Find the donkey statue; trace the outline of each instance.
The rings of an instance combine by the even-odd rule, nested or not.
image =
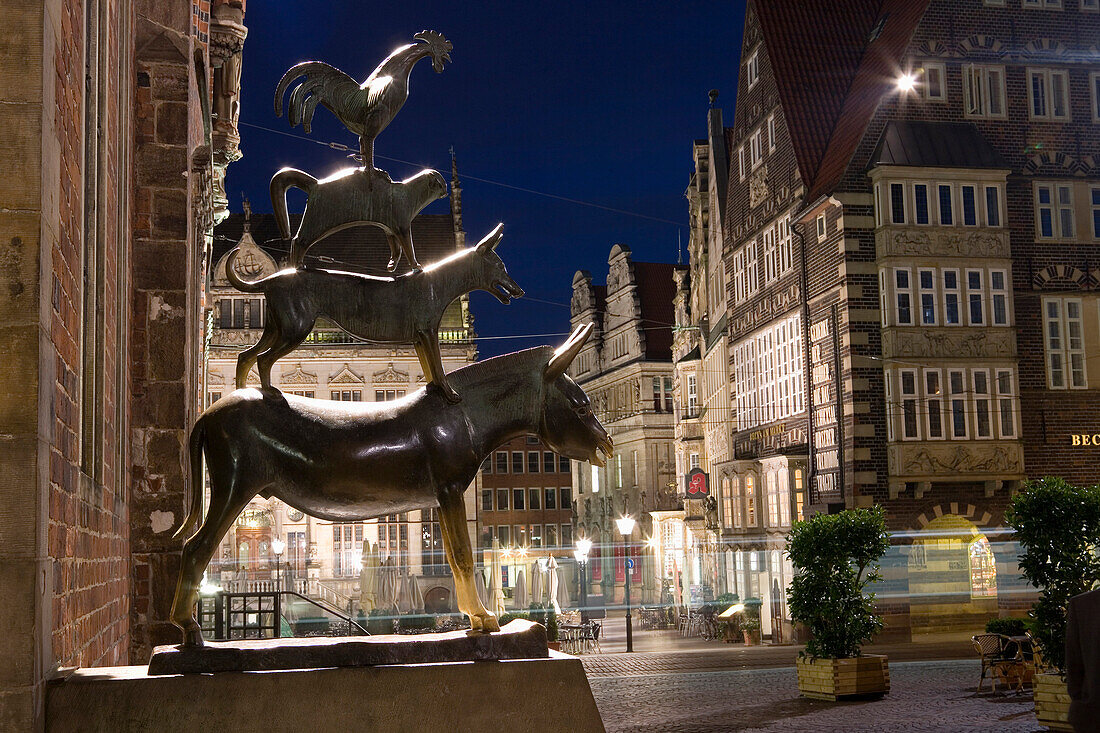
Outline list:
[[[203,455],[210,472],[210,508],[198,531],[185,542],[171,619],[184,632],[184,646],[201,646],[204,638],[193,614],[202,575],[222,539],[238,515],[255,496],[276,497],[300,511],[334,522],[357,521],[419,508],[438,507],[445,553],[454,577],[458,608],[469,617],[473,631],[499,631],[498,619],[480,601],[474,585],[474,564],[462,494],[474,479],[484,458],[500,445],[523,434],[535,434],[562,456],[603,466],[613,450],[612,441],[591,410],[589,397],[565,372],[593,329],[581,325],[557,351],[546,345],[497,357],[458,369],[450,376],[465,398],[458,404],[447,401],[438,385],[430,384],[401,399],[387,402],[333,402],[253,389],[237,389],[208,408],[198,419],[190,435],[191,509],[175,537],[183,537],[202,516]]]
[[[447,398],[455,403],[460,399],[445,375],[437,333],[446,307],[457,298],[474,290],[486,290],[506,305],[525,293],[508,274],[505,265],[495,251],[503,235],[501,223],[478,244],[457,252],[422,269],[391,278],[317,269],[285,269],[255,282],[246,281],[235,272],[234,261],[238,249],[231,252],[226,265],[227,278],[239,290],[250,293],[264,292],[268,314],[260,341],[237,356],[236,387],[244,388],[251,365],[256,362],[262,386],[271,390],[271,370],[275,361],[303,343],[320,315],[325,315],[350,334],[375,343],[413,343],[428,380],[439,385]]]

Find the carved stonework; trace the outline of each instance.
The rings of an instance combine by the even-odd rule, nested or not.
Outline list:
[[[328,380],[329,385],[361,385],[365,383],[364,377],[360,376],[350,369],[349,365],[345,363],[340,371]]]
[[[283,374],[281,378],[281,383],[285,385],[317,385],[317,375],[303,371],[301,364],[298,364],[292,372]]]
[[[964,443],[935,443],[929,442],[893,444],[889,446],[890,474],[912,480],[927,477],[947,476],[961,480],[978,480],[988,477],[1009,478],[1022,477],[1024,464],[1021,444],[1014,442],[971,441]]]
[[[1012,358],[1016,356],[1016,342],[1014,329],[1001,327],[973,328],[930,327],[926,328],[888,328],[882,330],[882,352],[884,358],[908,357],[963,358],[985,357],[1000,358]]]
[[[768,173],[766,164],[761,166],[750,176],[748,189],[749,193],[749,204],[750,208],[755,208],[766,200],[769,196]]]
[[[770,294],[754,303],[749,311],[738,316],[730,324],[730,333],[744,333],[749,332],[795,307],[798,302],[798,288],[796,283],[784,289]]]
[[[1007,230],[982,229],[962,232],[941,230],[924,227],[903,227],[887,226],[876,231],[876,249],[878,258],[897,256],[934,256],[1008,259],[1011,255]]]
[[[213,386],[220,386],[226,383],[224,375],[216,371],[209,371],[207,378],[207,384]]]
[[[410,381],[408,372],[397,370],[391,361],[386,369],[376,372],[372,374],[372,382],[376,384],[406,384]]]

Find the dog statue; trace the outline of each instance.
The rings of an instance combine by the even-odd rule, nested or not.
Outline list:
[[[238,249],[231,251],[226,264],[227,278],[239,291],[265,294],[267,317],[259,342],[239,355],[236,370],[236,386],[243,389],[251,365],[256,362],[263,389],[271,390],[271,368],[276,360],[292,351],[306,339],[320,314],[328,317],[352,335],[377,343],[413,343],[428,380],[441,388],[448,401],[458,402],[461,398],[449,385],[443,366],[437,334],[445,308],[458,297],[475,290],[488,291],[504,304],[525,294],[509,274],[495,250],[502,237],[502,223],[479,243],[419,270],[394,277],[378,277],[354,273],[307,268],[282,270],[255,282],[244,281],[233,269]]]
[[[421,268],[415,254],[411,231],[411,223],[414,217],[430,203],[447,195],[447,184],[439,172],[427,169],[404,181],[394,182],[385,171],[372,168],[347,168],[321,181],[298,169],[284,168],[274,175],[269,186],[273,208],[283,238],[290,241],[289,267],[300,268],[309,247],[327,236],[346,228],[367,224],[376,225],[385,231],[390,250],[387,272],[395,270],[403,253],[415,271]],[[297,232],[292,238],[285,194],[292,186],[307,192],[307,205]]]
[[[484,458],[498,446],[520,435],[537,434],[549,448],[568,458],[604,466],[615,446],[592,410],[588,396],[565,372],[593,329],[591,324],[578,327],[562,347],[541,346],[465,366],[452,373],[465,398],[460,405],[450,404],[430,386],[392,402],[335,402],[249,389],[236,390],[209,407],[196,421],[189,439],[191,509],[174,536],[185,541],[170,619],[184,631],[184,646],[197,647],[204,643],[194,612],[203,572],[239,513],[255,496],[274,497],[312,516],[336,522],[356,521],[417,508],[437,507],[445,553],[453,575],[458,608],[470,618],[473,633],[498,631],[498,619],[478,598],[463,494],[473,481]],[[208,512],[203,518],[203,456],[210,475]]]

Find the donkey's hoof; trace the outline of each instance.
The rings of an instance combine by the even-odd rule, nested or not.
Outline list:
[[[447,401],[452,404],[456,404],[461,402],[462,398],[454,389],[446,386],[443,390],[444,395]]]
[[[501,631],[498,619],[494,614],[487,612],[483,614],[471,616],[471,622],[473,630],[484,633],[497,632]]]
[[[395,271],[398,263],[396,259],[390,259],[387,264],[386,268],[387,272],[391,272]]]
[[[196,648],[204,646],[204,641],[200,627],[194,626],[196,627],[184,629],[184,640],[182,646],[186,648]]]

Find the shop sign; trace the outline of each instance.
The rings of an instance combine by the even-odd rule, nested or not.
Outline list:
[[[686,478],[687,483],[686,490],[688,498],[704,498],[709,496],[709,475],[700,468],[694,468],[688,474]]]

